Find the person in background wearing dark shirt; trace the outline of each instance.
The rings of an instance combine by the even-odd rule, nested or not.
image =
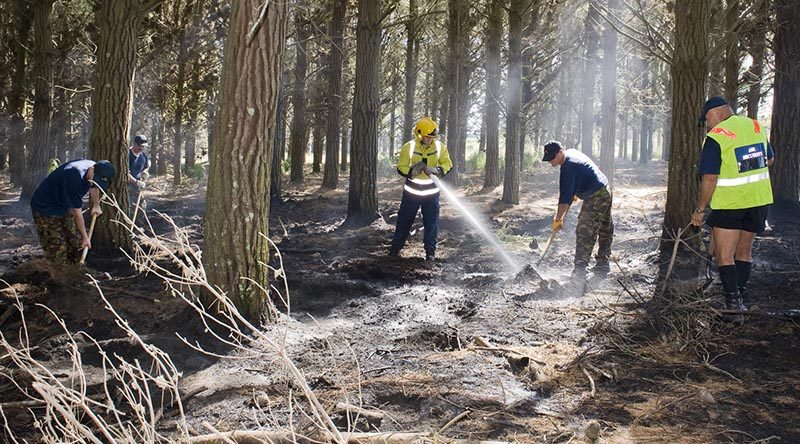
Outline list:
[[[705,222],[711,226],[714,243],[714,252],[725,296],[726,309],[744,312],[749,301],[747,289],[752,265],[752,248],[755,236],[764,230],[768,207],[773,201],[769,169],[774,156],[766,135],[758,121],[734,114],[728,102],[723,97],[712,97],[705,102],[699,120],[704,123],[708,130],[701,153],[698,171],[701,176],[700,195],[692,217],[692,224],[699,227]],[[745,318],[739,313],[725,315],[724,320],[741,323]],[[709,208],[713,209],[706,222],[706,211]]]
[[[574,263],[573,278],[585,282],[588,264],[596,242],[598,243],[598,251],[595,257],[595,265],[592,270],[595,275],[604,276],[609,272],[609,260],[613,235],[613,223],[611,215],[612,196],[608,189],[608,181],[606,177],[589,157],[575,149],[564,150],[559,142],[551,141],[545,144],[542,161],[549,162],[553,167],[560,166],[560,191],[557,212],[552,224],[552,230],[557,231],[563,229],[563,220],[571,204],[578,198],[584,200],[578,219],[576,230],[576,247]]]
[[[46,177],[34,192],[31,201],[32,212],[40,242],[47,258],[56,265],[77,264],[81,256],[81,250],[85,247],[91,248],[91,242],[88,235],[81,210],[83,196],[90,192],[91,215],[101,215],[102,211],[99,204],[99,186],[106,190],[115,174],[115,167],[106,160],[97,161],[91,160],[74,160],[61,165]]]
[[[143,192],[145,187],[145,181],[148,177],[148,171],[151,165],[149,157],[145,151],[148,144],[146,136],[142,135],[135,135],[133,145],[129,148],[128,159],[129,172],[128,177],[128,185],[131,208],[131,214],[134,214],[134,207],[138,201],[141,209],[146,208],[146,203],[143,199],[139,201],[139,194]]]

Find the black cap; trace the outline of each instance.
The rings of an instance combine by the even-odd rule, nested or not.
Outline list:
[[[548,141],[544,146],[544,154],[542,160],[546,162],[551,160],[555,158],[557,154],[562,148],[560,142],[556,141]]]
[[[139,134],[141,135],[136,135],[134,138],[134,142],[138,145],[142,146],[146,146],[148,143],[146,136]]]
[[[728,105],[729,103],[727,100],[719,96],[709,98],[704,105],[701,113],[698,120],[701,122],[706,122],[706,115],[708,111],[719,106]]]
[[[109,161],[105,160],[100,160],[95,163],[94,168],[94,175],[93,179],[103,190],[107,190],[116,172],[115,168]]]

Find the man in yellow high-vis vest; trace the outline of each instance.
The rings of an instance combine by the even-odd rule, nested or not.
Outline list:
[[[723,97],[712,97],[705,102],[700,118],[708,130],[701,154],[699,169],[701,177],[700,196],[692,218],[693,225],[700,226],[704,223],[706,208],[713,210],[706,222],[712,227],[715,246],[714,253],[723,287],[726,309],[745,311],[748,300],[747,286],[752,266],[752,247],[755,235],[764,230],[768,207],[773,201],[768,167],[773,163],[773,154],[762,125],[756,120],[734,114],[728,102]],[[730,321],[740,322],[744,319],[740,313],[724,317]]]

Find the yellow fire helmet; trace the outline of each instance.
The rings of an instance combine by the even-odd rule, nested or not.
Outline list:
[[[421,141],[423,137],[427,136],[430,137],[437,137],[438,133],[438,124],[433,120],[429,117],[426,116],[419,120],[416,124],[414,128],[414,135],[417,141]]]

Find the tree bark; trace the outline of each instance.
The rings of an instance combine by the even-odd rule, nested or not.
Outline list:
[[[345,13],[347,4],[346,0],[332,0],[332,16],[329,28],[331,43],[331,49],[328,70],[328,87],[330,92],[328,105],[325,152],[326,152],[322,187],[328,189],[336,189],[338,185],[338,157],[341,139],[342,103],[343,39]]]
[[[506,101],[507,105],[506,110],[505,166],[504,177],[504,183],[502,201],[507,204],[518,204],[520,199],[520,146],[519,148],[521,126],[520,122],[522,85],[522,68],[521,64],[522,42],[521,36],[523,16],[526,4],[526,0],[511,0],[511,5],[508,11],[509,21],[509,54]]]
[[[299,0],[297,5],[294,9],[295,19],[296,59],[294,73],[295,81],[292,99],[293,107],[293,115],[290,132],[290,146],[289,150],[290,160],[290,182],[295,183],[301,183],[304,178],[304,169],[308,138],[305,85],[307,73],[307,53],[308,41],[311,35],[306,11],[307,5],[306,0]]]
[[[357,43],[356,57],[355,84],[352,119],[350,181],[348,197],[348,211],[344,226],[353,227],[367,226],[378,217],[377,198],[377,175],[378,123],[380,115],[380,99],[379,95],[380,79],[381,5],[381,0],[360,0],[358,8]]]
[[[51,64],[54,56],[50,23],[50,18],[54,0],[36,0],[31,2],[31,10],[33,18],[34,42],[33,74],[35,91],[34,96],[32,131],[26,165],[26,173],[21,193],[21,199],[27,201],[31,198],[38,185],[47,174],[49,160],[55,156],[55,152],[50,143],[50,128],[53,112],[53,92],[52,88],[53,80],[53,68]]]
[[[89,140],[91,158],[95,160],[109,160],[116,168],[117,173],[106,192],[114,195],[120,208],[126,212],[130,205],[127,186],[128,164],[127,153],[132,105],[133,82],[136,66],[137,34],[141,21],[140,2],[135,0],[104,0],[95,13],[99,38],[97,49],[97,76],[91,111],[91,130]],[[97,222],[92,243],[94,249],[115,250],[129,245],[129,231],[123,225],[113,222],[117,219],[116,210],[106,208]]]
[[[727,98],[734,112],[737,112],[739,83],[739,72],[741,64],[741,56],[739,32],[738,25],[740,10],[740,0],[728,0],[724,19],[725,31],[726,34],[734,34],[729,39],[725,49],[724,72],[723,96]]]
[[[671,251],[673,243],[668,241],[673,234],[687,226],[697,202],[698,191],[697,174],[697,162],[705,130],[697,125],[696,116],[705,99],[708,74],[708,55],[709,7],[707,2],[688,0],[677,0],[675,4],[675,48],[671,65],[672,89],[672,108],[674,115],[682,117],[673,120],[671,131],[671,140],[667,198],[664,221],[665,240],[662,244],[662,252]]]
[[[501,55],[503,28],[503,20],[504,4],[503,0],[490,0],[488,6],[486,40],[486,54],[485,58],[486,84],[485,104],[484,108],[486,127],[486,155],[484,185],[484,190],[491,190],[500,185],[499,152],[499,136],[501,89]]]
[[[594,114],[595,87],[598,67],[597,56],[600,38],[599,27],[599,12],[595,4],[596,0],[590,0],[587,15],[584,26],[584,40],[585,52],[581,91],[582,91],[581,110],[581,150],[591,156],[593,152],[593,141],[595,121]]]
[[[617,99],[616,95],[617,61],[617,49],[618,35],[616,30],[608,24],[603,33],[603,54],[601,107],[603,111],[601,119],[601,136],[600,159],[601,170],[605,173],[609,181],[613,184],[614,172],[616,129]],[[607,5],[608,13],[613,16],[617,14],[618,10],[619,0],[608,0]]]
[[[15,185],[22,186],[25,178],[25,142],[24,138],[25,124],[25,101],[27,92],[26,59],[27,55],[26,48],[28,44],[32,22],[28,0],[17,0],[15,7],[15,16],[17,25],[15,38],[9,44],[14,66],[14,72],[8,102],[10,117],[8,136],[9,156],[9,170],[11,182]]]
[[[760,6],[753,11],[754,17],[743,38],[744,39],[747,51],[752,60],[751,65],[745,73],[744,78],[747,83],[746,99],[747,105],[747,116],[753,119],[757,119],[759,107],[762,96],[761,92],[767,48],[766,34],[770,24],[769,21],[769,0],[763,0]],[[762,0],[754,0],[760,2]]]
[[[221,79],[219,107],[215,117],[214,148],[210,164],[205,221],[205,240],[204,263],[210,282],[225,291],[242,314],[252,321],[269,314],[264,309],[269,296],[257,286],[267,287],[267,268],[262,264],[269,263],[269,248],[267,240],[269,220],[269,184],[281,71],[281,61],[285,40],[288,2],[271,2],[262,21],[254,33],[250,34],[253,23],[259,23],[259,12],[264,2],[257,0],[240,0],[231,3],[231,15]]]
[[[284,157],[285,145],[285,131],[286,109],[285,78],[282,74],[279,79],[278,96],[276,108],[276,112],[273,150],[271,154],[270,183],[269,192],[271,205],[278,205],[282,203],[282,181],[283,177],[282,164]]]
[[[406,32],[407,36],[405,56],[405,93],[403,113],[403,123],[401,139],[405,139],[411,137],[412,133],[412,129],[415,120],[414,105],[417,77],[417,67],[419,56],[419,47],[417,35],[418,30],[421,25],[418,21],[417,12],[417,0],[409,0],[409,14],[406,26]]]
[[[800,130],[798,126],[800,115],[798,108],[800,101],[800,0],[776,0],[777,28],[774,39],[775,73],[772,120],[771,143],[775,151],[776,161],[772,169],[772,182],[775,201],[779,203],[790,203],[797,206],[800,189],[800,160],[799,156],[800,146]]]

